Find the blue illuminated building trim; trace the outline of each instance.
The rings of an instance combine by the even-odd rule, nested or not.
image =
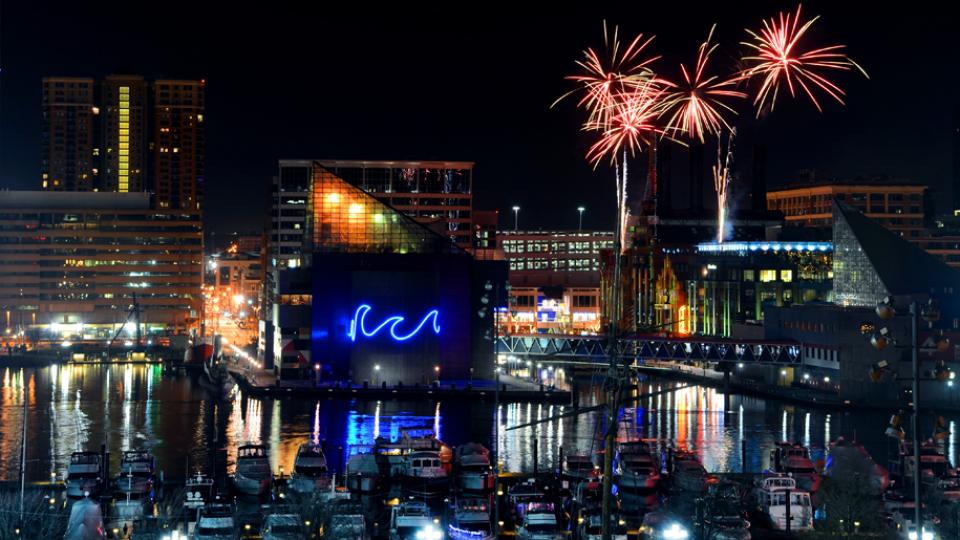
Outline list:
[[[361,304],[356,310],[350,324],[348,335],[351,341],[356,341],[358,332],[368,338],[372,338],[385,328],[389,326],[389,334],[395,340],[401,342],[409,340],[419,334],[428,321],[432,321],[432,331],[439,336],[440,330],[438,319],[439,311],[434,309],[427,312],[416,327],[407,334],[398,334],[397,327],[406,319],[402,316],[398,315],[391,316],[385,319],[371,330],[368,330],[365,324],[366,315],[373,309],[369,304]]]
[[[745,252],[749,251],[754,252],[758,251],[765,252],[833,252],[833,242],[788,242],[752,241],[750,242],[725,242],[721,243],[713,242],[702,243],[697,245],[698,252]]]

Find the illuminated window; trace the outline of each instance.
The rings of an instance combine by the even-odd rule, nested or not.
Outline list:
[[[313,206],[312,239],[316,252],[430,253],[445,250],[461,252],[450,240],[415,222],[410,218],[385,205],[349,183],[328,171],[318,168],[313,178]]]
[[[781,281],[787,283],[793,282],[792,281],[792,270],[787,269],[785,270],[781,270],[780,273]]]
[[[772,282],[776,281],[777,277],[777,271],[772,269],[764,269],[760,271],[760,282],[766,283],[768,282]]]

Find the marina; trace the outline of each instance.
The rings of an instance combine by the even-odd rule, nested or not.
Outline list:
[[[533,539],[549,533],[595,539],[600,505],[603,420],[598,413],[564,416],[571,408],[547,403],[504,403],[500,410],[499,442],[494,443],[494,406],[465,408],[454,402],[273,399],[247,395],[239,388],[227,400],[196,380],[204,374],[162,370],[161,366],[116,365],[5,370],[0,396],[8,423],[2,432],[4,493],[15,496],[19,478],[19,422],[25,409],[30,422],[51,419],[50,428],[32,434],[26,445],[26,496],[68,524],[71,509],[96,501],[109,537],[121,538],[209,532],[232,528],[239,537],[310,538],[337,529],[366,538],[401,538],[416,521],[452,538],[483,539],[499,530],[501,535]],[[836,476],[840,467],[861,470],[860,461],[877,472],[875,497],[879,504],[881,489],[910,482],[913,465],[879,426],[888,418],[868,411],[846,412],[811,409],[664,380],[639,381],[636,392],[652,394],[620,412],[615,463],[616,529],[633,538],[677,525],[692,535],[698,522],[718,538],[774,536],[785,529],[788,499],[791,531],[803,530],[813,522],[822,478]],[[947,487],[956,455],[953,435],[925,446],[921,467]],[[883,489],[885,505],[902,518],[912,502],[897,490]],[[578,384],[585,409],[599,400],[586,378]],[[181,423],[188,410],[194,417],[192,428]],[[51,391],[37,392],[37,384],[50,382]]]

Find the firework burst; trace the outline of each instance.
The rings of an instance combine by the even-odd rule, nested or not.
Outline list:
[[[644,50],[653,40],[654,36],[644,39],[643,34],[639,34],[624,47],[619,38],[619,28],[615,26],[611,35],[604,21],[604,50],[606,54],[602,55],[592,48],[585,49],[582,59],[575,62],[581,69],[581,73],[565,77],[576,83],[576,87],[556,100],[554,105],[565,98],[575,94],[582,94],[576,106],[588,111],[587,125],[608,125],[615,110],[615,103],[617,96],[638,87],[646,85],[654,76],[648,66],[659,57],[642,58]]]
[[[604,112],[607,121],[589,121],[584,124],[584,130],[601,132],[600,138],[588,149],[587,159],[596,166],[607,156],[612,164],[617,162],[620,151],[633,153],[654,142],[656,136],[664,133],[664,129],[657,122],[662,112],[664,92],[660,86],[652,82],[634,88],[629,92],[622,92],[612,96],[610,110]]]
[[[723,78],[717,75],[708,75],[709,60],[718,45],[711,43],[715,26],[710,31],[706,40],[700,45],[695,66],[691,71],[681,63],[682,83],[670,86],[675,89],[670,92],[666,99],[669,117],[665,128],[667,133],[685,133],[690,139],[698,139],[702,144],[706,135],[718,135],[722,127],[730,130],[730,126],[723,114],[736,114],[735,110],[722,100],[730,98],[743,99],[748,95],[733,88],[740,77]]]
[[[760,87],[754,100],[758,116],[766,103],[773,109],[782,85],[786,85],[791,97],[795,97],[798,87],[805,93],[818,110],[823,111],[816,94],[820,91],[843,105],[845,93],[837,84],[828,79],[826,73],[833,71],[858,71],[869,78],[864,69],[843,53],[844,45],[835,45],[803,51],[802,38],[819,17],[815,17],[801,24],[801,5],[794,14],[781,12],[778,17],[763,21],[763,28],[756,32],[746,29],[753,41],[742,42],[752,53],[742,58],[749,67],[742,74],[743,78],[750,79],[757,78],[761,80]]]

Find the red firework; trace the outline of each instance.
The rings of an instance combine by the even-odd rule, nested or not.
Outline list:
[[[843,53],[844,45],[835,45],[803,51],[801,38],[819,17],[815,17],[801,25],[801,8],[799,4],[795,14],[781,12],[778,17],[763,21],[763,28],[758,32],[747,30],[754,41],[741,43],[749,48],[755,53],[742,58],[748,64],[754,64],[742,73],[742,77],[751,79],[755,77],[763,79],[754,101],[759,114],[767,100],[773,110],[781,85],[786,84],[791,96],[796,96],[796,86],[800,87],[820,112],[822,108],[815,93],[821,91],[842,104],[845,93],[838,85],[827,78],[824,72],[857,70],[867,77],[867,73],[855,62]]]
[[[681,85],[670,85],[679,89],[670,93],[666,99],[668,109],[673,111],[667,122],[666,130],[669,135],[680,131],[689,137],[699,139],[702,144],[707,134],[717,135],[723,127],[730,129],[730,125],[724,117],[725,113],[736,114],[733,108],[721,100],[728,98],[746,98],[747,94],[731,88],[738,82],[739,77],[723,78],[717,75],[708,75],[708,65],[712,54],[718,45],[710,43],[715,29],[715,25],[710,31],[706,40],[699,46],[696,64],[694,70],[688,70],[684,64],[680,65],[683,81]]]
[[[600,122],[588,122],[583,125],[585,130],[601,131],[600,139],[591,146],[587,154],[588,160],[596,166],[608,155],[611,162],[616,162],[621,150],[628,150],[632,153],[646,145],[649,145],[656,136],[665,133],[657,121],[662,113],[664,91],[655,81],[636,86],[628,92],[621,92],[611,97],[613,102],[605,113],[608,121]]]
[[[624,48],[619,39],[619,29],[615,25],[612,37],[608,34],[606,22],[604,22],[604,47],[607,54],[603,58],[594,48],[589,48],[584,51],[584,59],[575,62],[582,69],[582,73],[565,77],[577,84],[577,88],[560,97],[557,102],[572,94],[583,93],[577,105],[588,111],[588,124],[600,124],[607,125],[616,108],[616,96],[632,90],[647,83],[654,76],[648,66],[659,57],[641,58],[642,52],[655,37],[643,38],[643,34],[639,34]]]

